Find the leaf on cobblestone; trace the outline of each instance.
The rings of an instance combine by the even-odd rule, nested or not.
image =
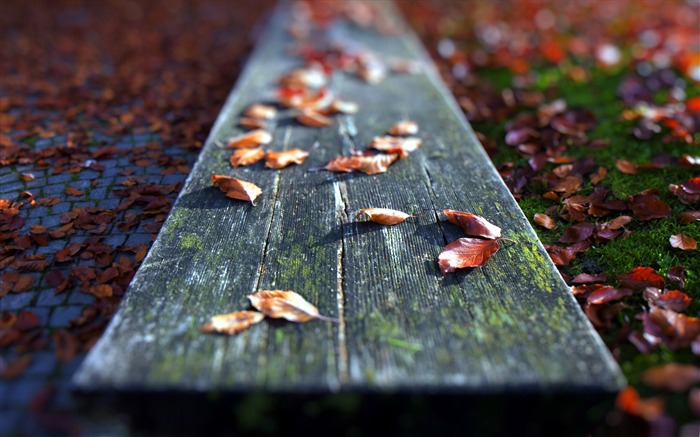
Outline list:
[[[68,362],[74,359],[79,350],[80,345],[79,342],[74,335],[65,329],[59,329],[52,334],[52,338],[56,347],[55,351],[55,355],[58,360],[64,362]]]
[[[42,272],[50,265],[50,261],[46,260],[46,255],[40,254],[41,255],[25,256],[16,260],[12,263],[12,267],[17,271],[21,271]]]
[[[89,292],[91,294],[98,298],[105,298],[113,296],[113,289],[110,285],[104,284],[98,284],[90,287]]]
[[[30,290],[33,285],[35,281],[33,276],[29,275],[21,275],[18,279],[13,286],[12,291],[14,293],[21,293]]]
[[[249,328],[249,327],[262,321],[266,317],[263,313],[255,311],[237,311],[231,313],[218,315],[211,317],[209,322],[205,324],[200,328],[201,332],[208,333],[218,333],[232,335],[239,333]]]
[[[21,376],[33,361],[33,355],[23,355],[13,359],[8,362],[5,362],[4,359],[0,358],[0,378],[8,380],[15,379]]]
[[[66,195],[70,196],[79,197],[84,195],[84,192],[76,188],[72,187],[66,187],[64,191]]]

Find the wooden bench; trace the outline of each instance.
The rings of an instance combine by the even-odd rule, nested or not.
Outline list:
[[[401,29],[400,35],[388,36],[345,22],[336,22],[325,32],[336,41],[368,48],[385,60],[392,57],[414,60],[424,66],[420,74],[393,74],[373,85],[340,71],[333,74],[332,86],[337,96],[360,103],[357,115],[336,115],[332,127],[305,127],[290,119],[279,119],[274,127],[271,149],[308,148],[315,142],[320,143],[304,164],[278,170],[265,169],[262,164],[232,169],[228,162],[231,151],[216,145],[244,131],[236,125],[241,113],[252,103],[274,100],[278,78],[301,63],[291,50],[287,29],[291,5],[283,4],[274,14],[244,72],[225,105],[198,160],[158,238],[133,281],[118,313],[73,379],[78,392],[90,394],[113,394],[146,401],[139,404],[141,419],[165,426],[194,420],[193,409],[177,414],[163,412],[169,404],[206,411],[203,417],[233,420],[229,410],[215,410],[212,401],[233,396],[239,412],[293,410],[289,417],[333,411],[353,421],[384,410],[401,423],[436,423],[435,410],[452,413],[452,419],[475,422],[508,409],[510,418],[522,414],[541,425],[548,419],[522,411],[524,401],[560,398],[584,408],[612,398],[624,382],[620,370],[578,306],[526,219],[477,141],[474,134],[416,37],[402,22],[391,5],[375,2],[382,14]],[[295,290],[339,324],[316,320],[306,323],[264,322],[232,337],[202,334],[199,329],[212,315],[249,308],[246,295],[264,289]],[[502,228],[504,237],[514,241],[495,254],[485,267],[442,275],[436,259],[444,245],[465,235],[444,220],[438,211],[444,208],[473,212]],[[399,119],[416,120],[424,145],[383,174],[309,172],[334,158],[362,148]],[[211,182],[211,174],[230,174],[261,186],[263,193],[254,204],[226,198]],[[394,227],[356,220],[353,214],[366,207],[387,207],[414,213],[416,217]],[[528,432],[521,422],[501,422],[496,417],[484,430]],[[572,408],[562,421],[585,415]],[[564,414],[555,401],[556,415]]]

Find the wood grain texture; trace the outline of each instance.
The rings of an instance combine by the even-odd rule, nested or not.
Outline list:
[[[298,62],[289,53],[284,24],[287,16],[284,4],[275,14],[245,72],[229,98],[171,214],[135,278],[117,315],[74,379],[81,390],[185,390],[244,392],[258,389],[272,392],[409,391],[432,393],[614,392],[624,383],[617,365],[578,307],[523,214],[507,190],[415,36],[409,31],[390,38],[340,22],[329,30],[333,38],[371,48],[384,57],[416,58],[427,66],[423,75],[394,75],[372,86],[342,73],[334,73],[333,85],[340,97],[359,102],[361,110],[356,116],[337,116],[335,125],[317,130],[284,119],[275,126],[272,149],[309,148],[317,140],[321,146],[302,165],[280,170],[265,170],[262,163],[232,170],[228,163],[229,152],[215,143],[240,132],[234,122],[248,104],[272,100],[277,78]],[[211,315],[248,308],[245,296],[261,289],[294,289],[339,324],[316,321],[303,324],[264,322],[234,337],[203,335],[198,329]],[[473,212],[503,228],[504,237],[516,241],[497,252],[485,267],[442,276],[436,262],[442,246],[464,235],[436,212],[444,208]],[[307,171],[355,148],[362,148],[400,119],[417,120],[425,145],[385,173],[374,176]],[[264,190],[256,205],[225,198],[210,182],[211,173],[229,174],[257,184]],[[416,215],[400,225],[387,227],[353,218],[360,208],[393,208]],[[389,4],[385,13],[397,14]]]

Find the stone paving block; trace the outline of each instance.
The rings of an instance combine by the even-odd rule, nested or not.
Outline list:
[[[129,246],[131,246],[141,244],[147,244],[151,242],[151,235],[146,233],[134,233],[129,236],[125,244]]]
[[[60,220],[60,213],[69,211],[68,203],[65,203],[66,207],[58,207],[62,204],[58,204],[53,207],[51,211],[52,214],[48,215],[42,219],[42,225],[48,228],[58,227],[61,225]],[[65,211],[62,210],[65,209]]]
[[[53,185],[48,185],[43,187],[43,192],[44,196],[61,195],[63,195],[64,191],[66,187],[65,182],[63,183],[57,183],[54,181],[52,181]]]
[[[31,379],[21,379],[14,383],[8,392],[13,401],[19,404],[27,404],[34,396],[38,391],[45,387],[46,383],[45,382]]]
[[[97,179],[101,177],[101,173],[93,170],[87,169],[79,173],[79,180],[83,181],[86,180],[90,182],[95,179]]]
[[[56,366],[56,362],[55,355],[50,352],[37,352],[33,354],[33,360],[30,366],[25,371],[25,375],[34,377],[43,376],[49,376],[54,370]]]
[[[55,184],[68,182],[72,180],[73,178],[72,174],[66,172],[55,175],[51,175],[49,179],[50,183]]]
[[[106,198],[107,194],[107,188],[93,188],[90,192],[89,197],[90,199],[97,200],[101,200]]]
[[[41,306],[51,306],[51,307],[63,304],[66,300],[66,296],[64,293],[56,295],[54,290],[53,288],[47,289],[40,292],[36,301],[36,305]]]
[[[83,310],[83,306],[69,305],[71,306],[62,306],[53,308],[50,321],[50,326],[55,327],[64,327],[68,325],[70,321],[80,316]]]
[[[90,185],[91,180],[78,180],[69,183],[69,186],[78,189],[83,190],[91,188]]]
[[[9,181],[6,183],[2,184],[0,190],[0,194],[13,193],[17,192],[18,193],[24,190],[24,185],[21,181],[17,180],[15,181]]]
[[[69,296],[67,300],[67,304],[80,305],[88,305],[95,301],[95,297],[87,293],[85,293],[77,289],[75,289],[69,293]]]
[[[109,198],[100,201],[98,206],[101,208],[108,209],[113,209],[117,207],[122,201],[122,199],[120,198]]]
[[[49,214],[48,209],[47,207],[41,206],[37,206],[39,207],[30,208],[27,217],[33,219],[40,219],[48,215]]]
[[[19,294],[10,294],[5,296],[0,299],[0,310],[15,311],[28,307],[34,297],[33,293],[21,293]]]
[[[34,306],[36,307],[31,307],[25,308],[38,316],[41,322],[41,326],[48,326],[49,316],[51,309],[47,307],[38,307]]]
[[[174,174],[166,175],[162,178],[161,183],[165,185],[174,184],[179,182],[183,182],[186,179],[187,175],[180,173],[176,173]]]

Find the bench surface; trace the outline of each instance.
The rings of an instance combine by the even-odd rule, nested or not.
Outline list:
[[[333,39],[369,48],[383,58],[396,57],[417,60],[425,66],[421,74],[391,75],[373,86],[342,72],[333,73],[332,87],[339,97],[360,103],[358,114],[334,116],[335,125],[319,129],[298,125],[292,118],[277,121],[269,149],[308,148],[317,140],[320,145],[303,164],[280,170],[265,169],[261,163],[232,170],[228,162],[231,152],[215,144],[241,132],[236,121],[248,104],[274,100],[278,78],[301,63],[290,51],[290,39],[285,30],[289,14],[288,5],[282,5],[275,13],[221,114],[171,213],[106,333],[93,349],[73,380],[79,390],[152,390],[244,392],[252,390],[294,393],[413,391],[425,393],[483,394],[563,391],[613,393],[624,383],[618,367],[585,317],[495,169],[415,36],[402,22],[390,4],[380,8],[403,29],[399,36],[386,36],[340,21],[327,30]],[[294,290],[318,307],[322,314],[339,319],[339,324],[315,320],[302,324],[265,321],[233,337],[202,334],[199,327],[213,315],[249,308],[246,295],[264,289]],[[442,275],[436,259],[445,244],[465,235],[435,212],[444,208],[473,212],[502,228],[504,237],[516,242],[498,251],[484,267]],[[380,175],[308,172],[355,148],[361,149],[398,120],[416,120],[424,146]],[[232,175],[259,185],[264,192],[255,204],[228,199],[211,182],[211,174]],[[393,208],[418,215],[398,226],[383,226],[354,219],[355,212],[366,207]]]

